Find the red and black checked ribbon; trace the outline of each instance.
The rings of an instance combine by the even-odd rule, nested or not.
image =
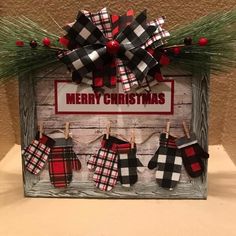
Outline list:
[[[180,150],[181,151],[184,165],[187,172],[193,178],[201,176],[204,172],[205,171],[205,167],[204,163],[202,159],[207,159],[209,158],[209,154],[203,150],[203,149],[198,143],[195,134],[192,134],[190,138],[184,137],[177,140],[177,145]]]
[[[132,10],[128,10],[127,13],[121,16],[117,15],[111,15],[112,27],[112,32],[113,38],[116,38],[119,33],[127,26],[133,21],[134,13],[134,11]]]
[[[71,38],[75,38],[79,45],[86,45],[81,48],[78,48],[72,51],[67,52],[66,54],[60,55],[60,59],[72,69],[77,71],[77,75],[81,78],[87,74],[87,73],[95,71],[108,63],[112,61],[111,68],[115,69],[114,62],[108,58],[110,53],[107,52],[109,39],[107,39],[103,33],[99,29],[84,13],[80,12],[75,23],[69,27],[67,37]],[[128,25],[114,38],[119,46],[119,52],[114,56],[113,54],[114,59],[118,58],[125,63],[124,66],[126,66],[135,74],[136,80],[141,81],[144,79],[150,69],[157,64],[156,60],[147,52],[143,49],[141,47],[152,35],[155,31],[157,27],[147,25],[146,20],[146,12],[144,11],[135,18],[130,24],[126,23]],[[98,71],[98,77],[96,74],[95,79],[99,78],[99,83],[94,83],[95,86],[104,84],[106,83],[101,83],[101,78]],[[112,77],[111,81],[114,82],[113,77],[114,73],[111,73]],[[106,32],[107,30],[109,27],[106,27]]]
[[[115,87],[117,82],[116,71],[116,64],[114,59],[111,59],[111,62],[109,62],[103,66],[98,68],[92,72],[93,74],[93,82],[92,86],[94,90],[95,91],[105,86],[110,88]],[[106,8],[103,8],[100,12],[94,13],[88,12],[90,11],[83,11],[83,12],[90,20],[93,24],[97,26],[99,30],[103,33],[108,40],[112,40],[113,38],[112,25],[110,20],[110,16]]]

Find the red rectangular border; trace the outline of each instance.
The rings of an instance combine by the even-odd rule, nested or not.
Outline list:
[[[64,80],[55,80],[54,83],[54,87],[55,105],[55,114],[63,115],[78,114],[84,115],[89,114],[98,114],[117,115],[133,115],[131,114],[138,115],[147,115],[145,114],[154,115],[173,115],[174,111],[174,80],[164,80],[163,82],[167,82],[171,83],[171,111],[169,112],[88,112],[59,112],[58,110],[57,85],[57,84],[61,82],[65,83],[65,82],[69,83],[73,83],[72,81]],[[159,82],[161,83],[163,81]]]

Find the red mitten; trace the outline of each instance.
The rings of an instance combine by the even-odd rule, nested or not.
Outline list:
[[[71,183],[73,175],[73,170],[80,170],[81,168],[81,164],[79,160],[73,150],[72,145],[72,139],[68,139],[66,140],[63,138],[58,138],[54,147],[53,147],[49,157],[49,172],[50,180],[54,187],[58,188],[62,188],[66,187]]]

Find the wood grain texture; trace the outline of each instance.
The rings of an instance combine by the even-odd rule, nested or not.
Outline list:
[[[193,115],[192,126],[193,131],[196,133],[196,136],[200,145],[208,152],[208,121],[209,99],[209,93],[210,79],[209,74],[210,76],[209,70],[205,70],[194,75],[194,79],[192,84],[193,88],[193,102],[192,111]],[[206,194],[207,190],[207,174],[204,174],[201,178],[196,180],[196,184],[198,184],[200,189]],[[207,171],[207,166],[208,162],[207,160],[203,160],[204,163],[206,167],[206,173]]]
[[[20,113],[21,135],[21,145],[22,149],[30,144],[30,142],[34,139],[37,124],[36,123],[36,117],[35,94],[35,90],[34,81],[32,75],[28,74],[25,74],[19,77],[19,87],[20,109]],[[40,180],[39,176],[34,176],[25,170],[24,165],[24,158],[22,157],[23,174],[24,184],[25,195],[27,195],[27,193],[32,187],[34,185]]]
[[[206,178],[191,179],[187,174],[183,166],[180,182],[175,189],[171,191],[158,187],[155,180],[155,171],[151,171],[147,168],[142,172],[138,173],[138,182],[131,188],[127,189],[118,184],[115,187],[111,192],[103,192],[95,188],[92,179],[93,173],[88,171],[86,164],[88,158],[98,150],[100,145],[100,138],[104,131],[108,120],[111,121],[112,133],[117,134],[121,134],[129,140],[131,135],[131,129],[135,129],[137,148],[137,156],[141,161],[145,167],[158,148],[159,134],[165,129],[167,120],[171,120],[171,133],[178,136],[184,136],[182,125],[183,120],[187,121],[200,139],[203,144],[207,138],[207,115],[204,114],[208,109],[208,81],[206,76],[193,78],[188,75],[181,76],[175,75],[174,115],[151,115],[147,117],[146,115],[56,115],[54,105],[54,80],[70,80],[70,75],[62,67],[58,68],[49,68],[34,75],[36,95],[32,93],[32,87],[23,85],[20,87],[26,91],[31,90],[30,95],[34,97],[35,101],[28,102],[24,101],[24,109],[21,105],[21,111],[24,115],[23,120],[30,122],[32,130],[34,131],[36,115],[39,122],[44,121],[45,132],[52,137],[64,137],[59,131],[64,129],[65,122],[70,121],[70,130],[73,134],[74,146],[74,150],[77,154],[82,164],[82,171],[73,173],[73,181],[67,189],[55,189],[49,181],[48,168],[45,168],[38,179],[25,173],[25,178],[26,186],[32,186],[24,189],[26,189],[26,196],[37,197],[61,197],[84,198],[177,198],[203,199],[206,198]],[[27,126],[23,124],[24,144],[28,142],[28,137],[33,134],[27,134]],[[35,118],[28,119],[29,113],[33,114],[31,108],[26,109],[25,106],[34,106]],[[35,180],[39,182],[32,184]],[[200,119],[198,114],[202,114]],[[192,110],[192,104],[195,106]]]

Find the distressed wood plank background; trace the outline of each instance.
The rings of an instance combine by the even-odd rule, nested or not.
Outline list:
[[[97,151],[100,145],[100,137],[104,132],[106,127],[107,121],[111,121],[112,133],[118,133],[130,139],[132,129],[135,129],[136,140],[137,144],[137,155],[140,159],[142,163],[146,166],[158,147],[159,135],[165,129],[167,120],[171,120],[171,133],[177,136],[183,136],[182,120],[185,120],[192,128],[196,133],[204,147],[207,148],[207,131],[208,89],[208,81],[206,73],[201,78],[188,75],[179,75],[175,74],[174,115],[142,115],[55,115],[54,80],[71,80],[70,74],[65,71],[64,67],[59,68],[50,68],[34,75],[30,83],[26,87],[25,82],[21,82],[20,93],[25,96],[21,101],[21,113],[22,133],[29,138],[24,138],[22,145],[25,146],[31,141],[32,133],[36,131],[34,126],[38,122],[44,122],[44,128],[47,135],[54,137],[61,137],[63,136],[57,129],[64,129],[65,122],[70,122],[70,131],[72,132],[74,143],[74,150],[77,154],[82,164],[82,171],[73,173],[73,181],[67,189],[54,189],[49,180],[48,170],[47,166],[39,177],[33,177],[24,170],[25,176],[25,195],[35,197],[47,197],[100,198],[195,198],[206,198],[206,178],[191,179],[186,173],[183,166],[182,170],[180,182],[173,191],[165,190],[157,185],[155,179],[155,172],[146,168],[138,174],[138,182],[131,188],[127,189],[118,184],[115,187],[111,192],[103,192],[95,188],[92,179],[93,173],[88,171],[86,164],[89,157]],[[30,96],[34,96],[30,103],[27,99]],[[29,132],[26,126],[31,127]],[[32,109],[37,112],[32,114]],[[167,76],[168,80],[173,78]]]

